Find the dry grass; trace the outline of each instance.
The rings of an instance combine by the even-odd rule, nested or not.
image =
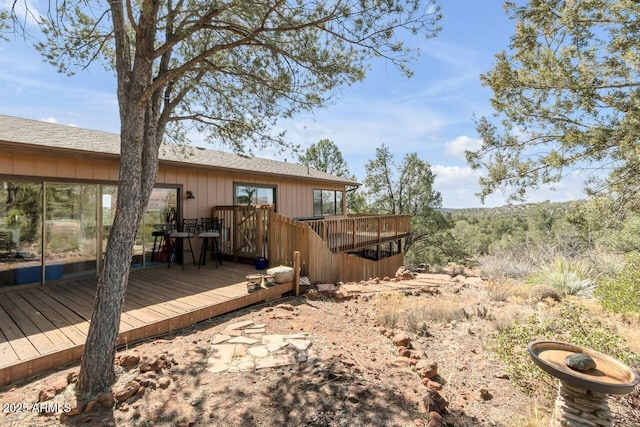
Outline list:
[[[546,411],[540,411],[537,405],[536,405],[531,408],[529,408],[528,413],[519,419],[515,421],[512,425],[514,427],[547,427],[550,421],[549,416],[545,414]]]
[[[509,301],[512,297],[521,295],[524,293],[526,296],[526,287],[513,279],[501,277],[503,278],[496,278],[488,280],[486,289],[489,300],[494,301]]]
[[[511,326],[516,322],[522,323],[526,321],[535,311],[533,307],[527,305],[525,306],[510,306],[504,307],[494,313],[491,323],[497,331],[500,331]]]
[[[426,329],[430,322],[445,324],[466,319],[465,312],[460,303],[443,299],[437,299],[422,301],[412,301],[404,296],[402,292],[389,292],[376,295],[371,301],[376,306],[376,319],[381,326],[391,328],[398,327],[402,322],[402,326],[411,331],[422,334],[427,332]]]
[[[401,292],[386,292],[377,295],[371,300],[375,307],[376,311],[376,319],[380,325],[389,328],[395,328],[400,320],[402,312],[406,304],[406,297]]]
[[[462,309],[462,307],[458,302],[445,300],[445,299],[428,300],[423,308],[425,318],[433,322],[437,322],[443,324],[450,323],[455,320],[458,321],[466,318],[465,313]]]

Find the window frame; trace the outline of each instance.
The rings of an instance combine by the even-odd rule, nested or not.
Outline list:
[[[277,185],[263,184],[255,183],[233,182],[233,202],[234,206],[258,206],[257,202],[258,200],[259,190],[271,190],[273,201],[269,204],[274,206],[274,211],[277,211]],[[242,204],[238,202],[238,187],[247,187],[255,189],[255,195],[252,196],[252,203],[242,203]]]
[[[312,197],[313,203],[313,217],[336,216],[344,215],[345,209],[344,203],[345,197],[345,191],[343,190],[328,189],[322,188],[314,188]],[[333,209],[331,213],[326,213],[327,206],[325,206],[325,200],[333,200],[328,203],[333,203]],[[331,197],[326,198],[325,193],[333,193]],[[319,210],[316,209],[319,203]],[[340,194],[341,198],[338,198],[338,194]]]

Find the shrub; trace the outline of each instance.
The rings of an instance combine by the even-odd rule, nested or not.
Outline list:
[[[379,324],[385,327],[394,328],[400,319],[402,309],[403,309],[405,297],[400,293],[393,293],[389,292],[376,295],[372,301],[376,308],[376,318]]]
[[[557,310],[548,318],[542,320],[540,313],[536,313],[529,317],[525,323],[515,323],[500,330],[495,336],[494,349],[504,362],[512,382],[523,391],[528,394],[540,393],[544,397],[550,398],[556,391],[556,380],[537,367],[531,360],[526,348],[529,343],[536,340],[556,340],[590,348],[611,356],[632,366],[640,362],[640,357],[627,349],[622,338],[613,332],[599,320],[589,317],[584,308],[571,302],[566,302],[559,305]]]
[[[488,298],[492,301],[506,301],[517,292],[515,290],[515,285],[513,281],[506,278],[490,279],[487,284],[487,294]]]
[[[603,306],[611,311],[623,314],[640,313],[640,254],[634,253],[627,256],[625,266],[623,269],[609,277],[603,278],[598,284],[595,291],[595,295],[599,298]]]
[[[558,302],[561,300],[561,296],[558,293],[554,287],[547,285],[542,284],[540,285],[536,285],[531,288],[529,294],[531,298],[535,301],[544,301],[550,299]]]
[[[590,265],[585,262],[578,260],[570,260],[558,255],[551,264],[544,266],[535,274],[528,277],[527,280],[531,285],[547,285],[552,287],[563,296],[570,295],[587,297],[591,295],[595,287],[594,272]]]

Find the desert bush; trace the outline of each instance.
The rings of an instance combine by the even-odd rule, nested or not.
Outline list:
[[[402,316],[405,327],[409,330],[417,334],[422,335],[428,335],[428,331],[427,328],[429,323],[429,319],[426,307],[414,305],[403,312],[403,316]]]
[[[428,305],[424,307],[426,318],[431,321],[441,323],[449,323],[455,320],[460,320],[465,319],[465,313],[459,304],[444,300],[432,300]]]
[[[487,294],[488,298],[492,301],[507,301],[509,298],[517,293],[516,289],[516,285],[514,281],[510,279],[506,278],[498,278],[494,279],[490,279],[487,283]]]
[[[557,302],[561,301],[561,296],[555,288],[551,286],[543,284],[538,285],[534,285],[530,290],[529,294],[531,298],[535,301],[545,301],[550,299]]]
[[[583,307],[569,301],[561,304],[548,317],[543,319],[538,313],[533,314],[523,323],[515,322],[511,326],[501,329],[495,336],[493,348],[505,363],[512,382],[525,393],[530,394],[538,393],[543,397],[550,398],[556,390],[556,380],[536,366],[531,360],[526,347],[531,342],[537,340],[553,340],[565,342],[590,348],[611,356],[632,366],[640,362],[640,357],[627,349],[622,338],[613,332],[604,324],[595,318],[591,318]]]
[[[640,314],[640,254],[634,253],[626,256],[626,263],[623,269],[609,277],[602,278],[596,287],[595,294],[605,308],[614,312],[625,314],[633,313]]]
[[[500,253],[482,256],[478,258],[478,269],[482,277],[493,279],[509,278],[516,279],[523,279],[529,275],[536,271],[536,266],[529,257],[521,256],[519,254],[511,252]]]
[[[594,278],[596,274],[591,266],[585,261],[573,259],[574,260],[558,256],[549,264],[544,266],[536,273],[526,278],[527,282],[533,285],[547,285],[552,287],[563,296],[570,295],[587,297],[591,295],[595,287],[596,282]]]
[[[375,296],[372,301],[376,309],[376,319],[380,325],[391,328],[396,327],[401,317],[402,312],[406,304],[406,299],[403,294],[396,292],[389,292],[387,293],[382,293]]]

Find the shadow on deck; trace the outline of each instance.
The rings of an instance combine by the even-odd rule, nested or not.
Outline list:
[[[225,263],[220,268],[210,265],[200,269],[187,265],[184,271],[178,266],[171,269],[161,266],[131,272],[121,319],[118,345],[122,345],[185,328],[201,321],[227,313],[262,301],[275,299],[288,292],[293,290],[293,281],[247,293],[246,276],[256,272],[255,268],[248,265]],[[47,370],[80,360],[89,326],[96,286],[96,278],[65,281],[44,286],[0,292],[0,386],[4,386]]]

